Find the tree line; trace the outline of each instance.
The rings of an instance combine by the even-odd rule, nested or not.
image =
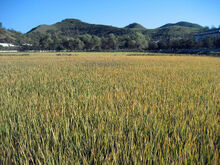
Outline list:
[[[99,37],[95,35],[86,34],[77,36],[73,38],[61,37],[56,34],[45,34],[33,35],[36,37],[32,41],[32,46],[26,45],[21,46],[21,50],[55,50],[59,51],[63,50],[70,51],[95,51],[128,50],[133,50],[140,51],[149,50],[178,49],[192,49],[207,48],[211,49],[216,48],[220,48],[220,37],[209,37],[201,39],[196,41],[194,37],[189,38],[185,39],[170,39],[166,40],[154,41],[150,40],[147,36],[139,32],[134,32],[134,33],[127,35],[118,36],[113,34],[110,34],[104,37]]]
[[[33,36],[38,36],[38,38],[34,37],[32,46],[25,46],[21,47],[24,49],[45,50],[63,50],[72,51],[76,50],[89,51],[113,50],[129,49],[140,50],[144,50],[148,49],[149,42],[149,38],[141,33],[139,32],[134,32],[134,33],[127,35],[118,36],[112,33],[108,35],[103,37],[99,37],[95,35],[86,34],[82,35],[79,35],[73,38],[63,37],[56,34],[45,34],[43,35],[39,33],[39,35],[34,34],[36,35]]]
[[[156,42],[149,42],[149,47],[147,48],[151,50],[166,49],[186,49],[201,49],[199,48],[213,49],[220,48],[220,37],[205,37],[207,38],[202,38],[197,41],[193,38],[173,40],[163,40]]]

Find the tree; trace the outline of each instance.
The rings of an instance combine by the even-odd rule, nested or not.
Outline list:
[[[212,38],[211,37],[207,37],[203,39],[202,40],[202,47],[207,48],[213,48],[214,47],[214,43]]]
[[[0,28],[2,28],[2,23],[0,21]]]
[[[101,39],[101,49],[104,50],[108,50],[109,48],[108,42],[107,38],[103,37]]]
[[[88,34],[84,34],[86,35],[82,35],[80,38],[80,39],[84,44],[85,45],[84,48],[86,50],[91,50],[92,48],[92,36]]]
[[[206,30],[210,30],[210,27],[208,26],[204,26],[205,31]]]
[[[147,47],[151,50],[155,50],[158,49],[158,44],[155,42],[151,41],[150,43],[149,41],[149,47]]]
[[[51,37],[53,41],[51,44],[52,44],[51,47],[51,49],[56,50],[59,46],[61,44],[61,40],[57,34],[55,32]]]
[[[72,45],[74,50],[83,50],[85,46],[83,42],[78,38],[74,39],[72,43],[74,45]]]
[[[166,49],[167,48],[167,44],[166,41],[159,41],[158,44],[158,48],[161,49]]]
[[[41,49],[48,50],[52,50],[53,48],[53,41],[51,37],[52,36],[48,34],[44,36],[44,37],[40,39],[39,44],[41,48]]]
[[[113,33],[109,34],[107,41],[108,39],[108,47],[113,50],[118,49],[118,43],[117,45],[118,41],[117,37],[113,34],[111,34]]]
[[[138,49],[147,49],[149,45],[148,46],[148,41],[147,37],[142,34],[143,33],[137,32],[136,32],[135,36],[136,34],[136,44],[138,45],[136,45]]]
[[[218,37],[217,39],[216,37],[215,43],[214,43],[216,48],[220,48],[220,37]]]
[[[118,39],[114,34],[110,34],[106,37],[102,37],[101,39],[101,43],[100,44],[102,49],[105,50],[114,50],[118,49],[119,45]]]
[[[129,49],[133,49],[137,48],[136,43],[137,42],[133,39],[129,39],[131,40],[128,40],[127,45]]]
[[[217,29],[213,24],[211,28],[212,30]]]
[[[101,48],[101,39],[100,38],[96,36],[92,36],[92,50],[100,50]]]
[[[128,42],[130,39],[129,35],[125,34],[127,35],[120,36],[118,40],[119,40],[119,44],[118,44],[120,49],[128,49],[128,45],[129,47]]]
[[[181,47],[179,40],[169,40],[169,48],[174,49],[174,50],[177,49]]]
[[[147,37],[143,35],[143,34],[139,32],[134,32],[136,33],[132,33],[130,36],[130,40],[129,38],[130,41],[128,43],[128,48],[135,49],[144,50],[142,49],[147,49],[148,47],[148,41]]]
[[[74,38],[73,40],[72,38],[68,40],[68,50],[75,50],[75,43]]]

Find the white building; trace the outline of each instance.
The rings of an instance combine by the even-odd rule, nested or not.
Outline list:
[[[18,52],[18,50],[0,50],[0,53],[9,53],[7,52],[13,53]]]
[[[32,44],[24,43],[24,44],[21,45],[25,46],[32,46]]]
[[[0,43],[0,46],[7,47],[15,47],[15,45],[11,43]]]
[[[200,33],[196,34],[195,37],[197,41],[201,38],[211,37],[215,37],[220,36],[220,28],[218,29],[210,30]]]

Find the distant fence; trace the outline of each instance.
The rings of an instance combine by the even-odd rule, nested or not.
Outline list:
[[[10,52],[11,53],[16,52],[20,52],[17,50],[0,50],[0,54],[1,52],[5,53]]]
[[[212,49],[203,48],[199,49],[167,49],[153,50],[149,52],[160,53],[168,53],[183,54],[195,54],[200,55],[215,56],[220,56],[220,49],[216,48],[218,49]]]
[[[10,52],[8,53],[25,52],[29,53],[34,52],[32,53],[37,52],[51,53],[54,52],[88,52],[140,52],[147,53],[145,52],[154,53],[166,53],[183,54],[190,54],[203,55],[212,56],[216,56],[220,57],[220,48],[214,49],[200,48],[202,49],[168,49],[150,50],[119,50],[121,49],[115,50],[105,50],[87,51],[69,51],[65,51],[47,50],[28,50],[24,51],[20,50],[0,50],[0,53],[5,53]]]

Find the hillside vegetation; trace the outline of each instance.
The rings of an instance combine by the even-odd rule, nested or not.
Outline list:
[[[23,34],[14,30],[8,30],[4,28],[0,28],[0,43],[10,43],[19,44],[23,43],[30,42],[30,39]]]
[[[146,28],[141,25],[137,23],[134,23],[130,24],[124,28],[126,28],[135,30],[140,31],[146,30]]]
[[[191,28],[193,28],[200,29],[205,28],[200,25],[188,22],[180,21],[182,22],[173,23],[169,23],[160,27],[161,28],[165,27],[178,26],[186,27]]]
[[[148,29],[137,23],[133,23],[123,28],[114,27],[112,26],[92,24],[86,23],[76,19],[66,19],[51,25],[40,25],[34,28],[25,34],[22,34],[12,30],[7,30],[3,28],[0,29],[0,42],[10,42],[19,46],[18,49],[23,51],[30,50],[45,50],[68,51],[150,51],[170,50],[175,53],[182,49],[198,49],[198,54],[200,49],[210,49],[216,51],[220,48],[220,37],[208,37],[197,40],[195,39],[194,35],[208,29],[196,24],[185,22],[180,22],[173,24],[167,24],[158,28],[152,29]]]
[[[95,35],[100,37],[101,36],[105,36],[112,33],[116,35],[121,35],[129,33],[130,31],[126,29],[114,27],[112,26],[101,25],[89,24],[76,19],[65,19],[65,20],[49,26],[47,25],[42,25],[35,28],[28,32],[27,34],[32,34],[36,32],[45,33],[45,32],[50,33],[57,33],[63,36],[69,37],[73,37],[77,35],[81,35],[86,34]]]
[[[38,32],[41,33],[57,33],[62,36],[73,37],[77,35],[87,34],[91,35],[95,35],[100,37],[105,36],[109,34],[113,34],[117,36],[119,36],[127,34],[127,35],[131,34],[134,30],[142,33],[149,36],[151,38],[156,40],[163,39],[171,38],[184,37],[187,35],[200,31],[204,28],[203,27],[199,25],[185,22],[181,22],[174,24],[168,24],[156,29],[147,29],[145,28],[141,25],[137,23],[133,23],[129,25],[124,28],[117,28],[117,27],[101,25],[89,24],[76,19],[67,19],[62,21],[55,24],[49,26],[47,25],[42,25],[35,28],[28,32],[28,34],[33,34]]]

